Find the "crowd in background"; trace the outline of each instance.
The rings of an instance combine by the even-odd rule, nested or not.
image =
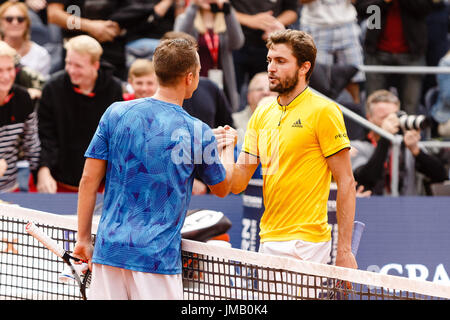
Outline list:
[[[76,0],[28,0],[24,1],[0,1],[0,32],[2,43],[0,47],[0,152],[0,191],[76,192],[83,168],[84,152],[104,111],[112,102],[152,96],[158,86],[151,61],[153,52],[162,38],[187,37],[197,42],[201,66],[199,87],[191,99],[185,100],[182,108],[213,128],[228,124],[239,130],[241,143],[250,116],[262,99],[276,99],[268,86],[265,38],[272,32],[288,28],[302,29],[313,36],[318,51],[310,86],[392,134],[403,134],[404,148],[400,169],[402,194],[433,194],[430,185],[449,180],[450,153],[448,148],[429,149],[419,148],[419,141],[425,139],[450,140],[450,74],[362,72],[358,67],[364,65],[393,66],[450,66],[449,35],[449,5],[446,0],[155,0]],[[390,142],[345,117],[349,137],[354,142],[352,150],[355,177],[362,190],[374,194],[389,194]],[[398,114],[401,109],[409,115],[425,115],[427,126],[418,131],[402,127]],[[193,194],[207,193],[207,187],[199,180],[195,180]]]

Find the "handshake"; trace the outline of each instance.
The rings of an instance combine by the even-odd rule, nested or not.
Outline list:
[[[230,146],[234,149],[235,144],[236,145],[238,137],[237,131],[228,125],[223,126],[225,127],[219,126],[219,127],[212,130],[215,136],[217,143],[217,147],[219,152]]]

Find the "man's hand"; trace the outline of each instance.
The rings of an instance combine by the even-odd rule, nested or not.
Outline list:
[[[416,130],[409,130],[404,133],[404,138],[403,138],[405,145],[411,152],[414,156],[416,156],[420,153],[420,149],[418,144],[421,139],[420,131]]]
[[[343,252],[339,252],[339,249],[337,253],[335,265],[338,266],[355,269],[359,268],[358,267],[356,260],[352,252],[351,251]]]
[[[220,126],[217,128],[213,129],[213,132],[217,141],[217,147],[220,153],[225,147],[230,146],[234,147],[236,145],[238,137],[237,131],[233,128],[227,125],[224,127]]]
[[[192,195],[203,195],[207,193],[207,187],[202,181],[195,179],[194,179],[192,191]]]
[[[6,171],[7,169],[8,164],[7,163],[5,159],[0,159],[0,177],[2,177]]]
[[[251,15],[249,21],[250,27],[254,29],[259,29],[265,31],[271,29],[273,26],[277,21],[277,20],[273,15],[273,11],[265,11],[267,12],[263,12],[253,15]]]
[[[101,43],[104,42],[108,42],[112,41],[119,35],[121,31],[118,23],[110,20],[90,20],[87,23],[87,32]]]
[[[56,181],[52,176],[48,167],[41,167],[38,172],[37,179],[37,188],[38,192],[43,193],[49,193],[53,194],[56,193],[57,189],[57,185]]]
[[[275,19],[275,21],[267,28],[266,28],[264,33],[262,37],[265,40],[267,40],[270,34],[276,31],[283,30],[285,30],[285,27],[279,20]]]
[[[26,0],[25,3],[27,6],[27,7],[36,12],[37,12],[46,8],[47,4],[47,1],[45,0]]]
[[[357,187],[356,193],[356,197],[360,198],[364,198],[369,197],[372,195],[372,191],[370,190],[365,190],[364,186],[362,185],[361,185]]]
[[[384,119],[381,125],[381,128],[392,134],[396,134],[399,130],[400,126],[399,120],[396,114],[395,113],[391,113]]]
[[[89,270],[92,271],[92,258],[94,250],[94,247],[91,240],[90,239],[82,240],[79,239],[76,243],[73,252],[73,256],[80,259],[87,261],[88,263]]]

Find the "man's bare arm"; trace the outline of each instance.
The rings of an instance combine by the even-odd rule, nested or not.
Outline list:
[[[235,165],[234,160],[234,144],[226,147],[220,151],[220,158],[223,165],[226,171],[226,175],[225,179],[221,182],[215,185],[208,185],[209,189],[210,189],[211,193],[219,197],[224,197],[228,195],[230,191],[232,184],[233,174]]]
[[[330,168],[337,185],[337,199],[336,203],[337,207],[338,237],[337,255],[336,260],[336,265],[351,268],[357,268],[356,260],[351,251],[351,243],[355,213],[356,191],[356,183],[354,179],[351,166],[349,149],[345,149],[327,158],[327,163]]]
[[[286,26],[290,25],[296,22],[298,18],[298,13],[292,10],[286,10],[276,17],[278,21],[279,21],[285,26]]]
[[[74,254],[86,260],[90,260],[92,256],[92,239],[91,241],[92,230],[91,232],[93,214],[95,206],[98,189],[105,175],[106,171],[107,161],[97,159],[87,158],[85,164],[84,169],[80,183],[78,197],[78,207],[77,211],[78,219],[78,226],[77,243],[74,249]]]
[[[234,170],[232,182],[231,192],[235,194],[239,194],[246,189],[250,180],[253,175],[259,164],[259,158],[253,155],[249,154],[245,152],[241,152],[236,163]]]

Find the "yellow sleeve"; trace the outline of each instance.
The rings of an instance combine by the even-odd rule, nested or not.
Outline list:
[[[259,127],[258,112],[259,108],[258,107],[252,115],[247,125],[247,127],[243,144],[242,151],[248,153],[257,157],[259,157],[258,144],[258,131]]]
[[[350,148],[350,142],[347,133],[342,112],[336,104],[330,103],[325,106],[320,112],[318,117],[317,132],[316,131],[322,153],[326,158],[336,153],[345,148]]]

